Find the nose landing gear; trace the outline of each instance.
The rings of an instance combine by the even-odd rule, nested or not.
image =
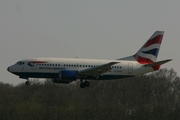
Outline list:
[[[19,78],[28,80],[25,82],[25,85],[29,85],[30,83],[27,77],[19,76]]]
[[[27,85],[29,85],[29,81],[28,80],[24,83]]]

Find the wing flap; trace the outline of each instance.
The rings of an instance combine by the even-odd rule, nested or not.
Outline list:
[[[82,70],[77,73],[80,75],[87,75],[96,76],[102,74],[111,70],[111,66],[115,64],[119,63],[121,62],[109,62],[111,63],[104,64],[96,67],[83,70]]]

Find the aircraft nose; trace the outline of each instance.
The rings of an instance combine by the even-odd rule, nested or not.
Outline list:
[[[10,68],[8,66],[7,70],[8,72]]]

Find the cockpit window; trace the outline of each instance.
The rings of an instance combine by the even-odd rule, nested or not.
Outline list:
[[[24,65],[24,62],[20,61],[15,64],[17,65]]]

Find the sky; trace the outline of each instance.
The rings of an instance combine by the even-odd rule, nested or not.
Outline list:
[[[149,38],[156,30],[166,31],[165,32],[159,55],[157,60],[172,59],[174,60],[162,66],[161,68],[166,68],[170,69],[172,68],[176,71],[178,76],[180,75],[180,69],[179,65],[180,57],[178,53],[180,49],[179,45],[180,23],[180,17],[179,13],[180,9],[180,0],[151,0],[147,1],[141,0],[50,0],[0,0],[0,82],[8,83],[16,85],[26,81],[12,74],[7,71],[7,67],[22,59],[42,57],[74,58],[76,57],[81,58],[104,59],[115,59],[133,55]]]

